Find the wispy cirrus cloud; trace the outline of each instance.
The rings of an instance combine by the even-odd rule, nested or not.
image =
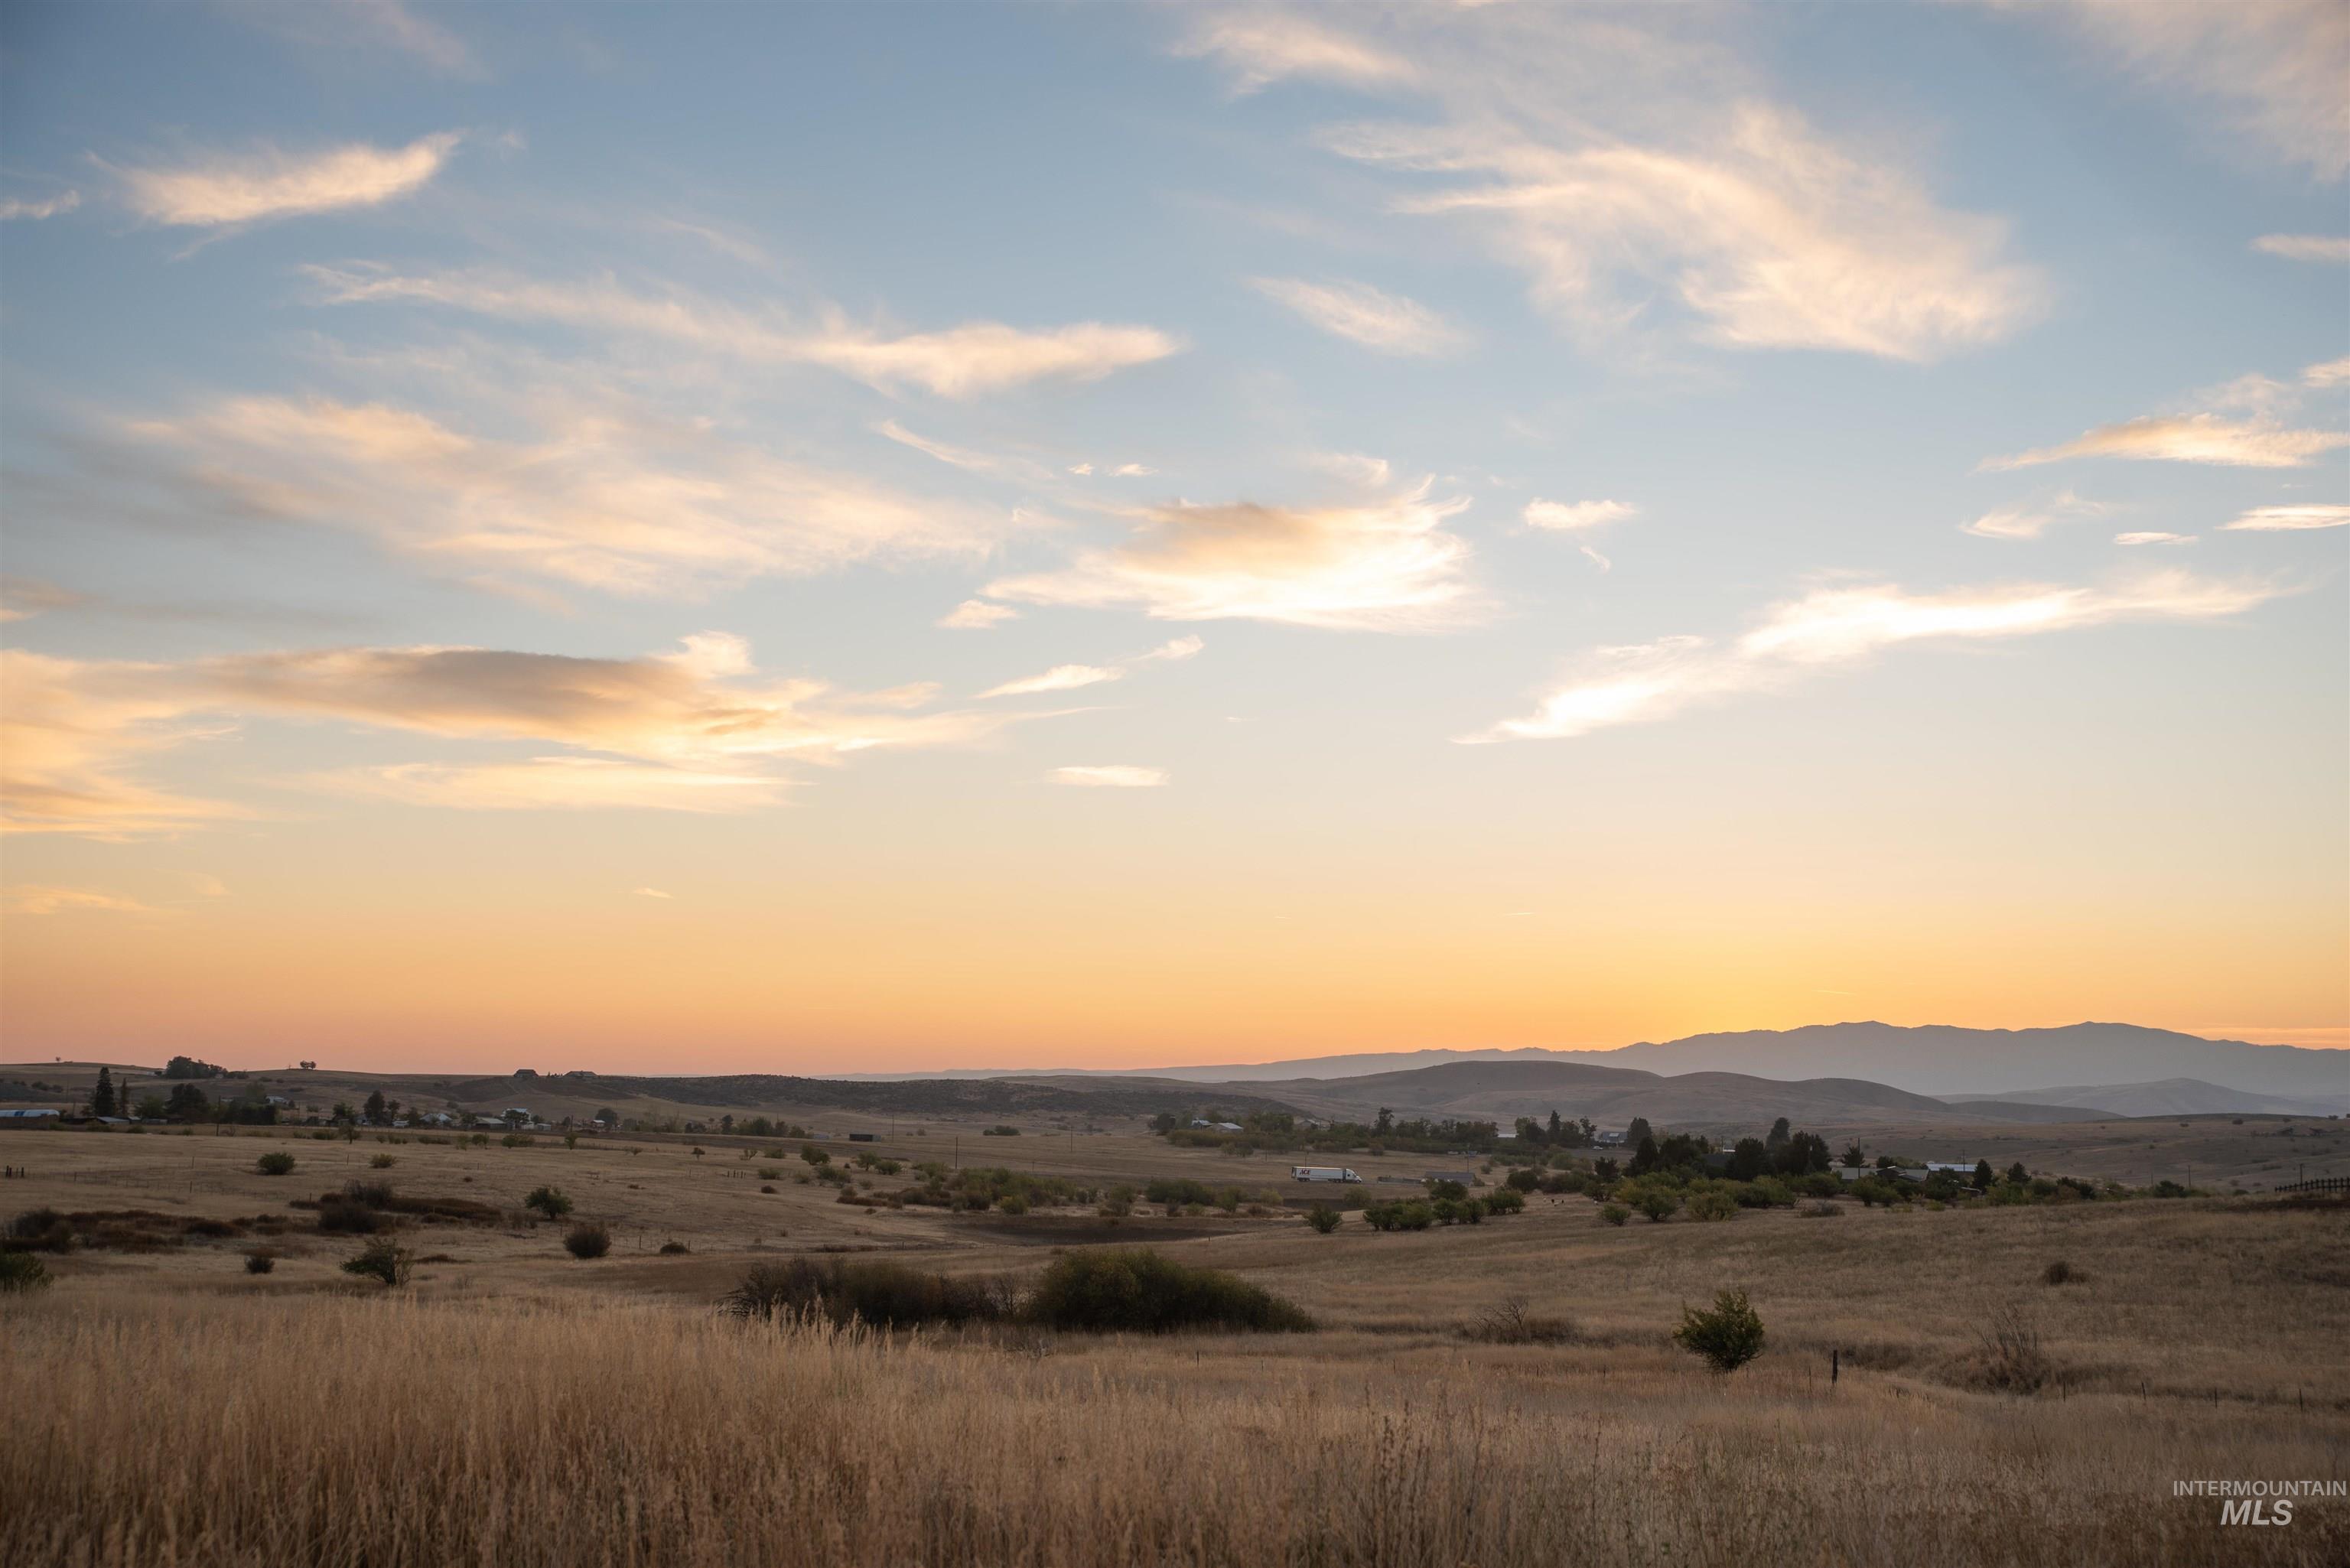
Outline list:
[[[2105,504],[2082,498],[2068,489],[2043,497],[2014,503],[1983,514],[1970,522],[1960,524],[1960,531],[1981,537],[2011,540],[2032,540],[2039,538],[2051,525],[2103,516],[2109,509]]]
[[[121,913],[153,915],[164,912],[135,899],[92,889],[52,885],[21,885],[6,890],[5,901],[8,913],[41,917],[64,913]]]
[[[1595,649],[1540,701],[1533,713],[1461,738],[1469,742],[1579,737],[1610,726],[1666,719],[1699,704],[1775,690],[1836,669],[1856,666],[1887,649],[1915,642],[1962,643],[2028,637],[2132,620],[2209,620],[2241,613],[2288,591],[2274,580],[2221,580],[2175,571],[2153,573],[2101,587],[2018,584],[1918,595],[1890,584],[1823,587],[1768,609],[1749,631],[1726,645],[1698,636],[1671,637],[1641,645]]]
[[[2254,372],[2199,392],[2175,411],[2148,415],[2092,429],[2068,442],[1983,460],[1978,471],[2004,471],[2081,458],[2173,462],[2224,466],[2277,468],[2303,467],[2323,454],[2350,444],[2350,432],[2294,427],[2288,421],[2307,395],[2293,384]],[[2333,384],[2334,364],[2309,366],[2299,379],[2301,386],[2320,388]]]
[[[1035,694],[1072,690],[1122,680],[1126,671],[1121,668],[1064,663],[1041,674],[1005,682],[979,694],[983,699]]]
[[[2333,0],[2272,0],[2240,5],[2143,4],[2137,0],[2088,0],[2037,14],[2067,20],[2117,57],[2128,69],[2158,88],[2180,91],[2212,108],[2241,137],[2289,162],[2307,165],[2323,179],[2339,179],[2350,167],[2350,98],[2342,88],[2350,77],[2350,12]]]
[[[1356,281],[1313,282],[1302,279],[1262,277],[1252,280],[1252,286],[1320,330],[1386,353],[1424,357],[1453,352],[1464,345],[1468,336],[1439,313],[1409,298]]]
[[[1037,694],[1074,690],[1122,680],[1134,666],[1159,662],[1180,662],[1197,656],[1205,647],[1203,639],[1193,635],[1170,640],[1116,665],[1066,664],[1055,666],[1042,674],[1009,681],[980,693],[982,699]]]
[[[1592,346],[1674,317],[1716,344],[1742,348],[1823,348],[1922,362],[2004,337],[2040,312],[2047,289],[2037,271],[2007,260],[2002,221],[1944,210],[1901,168],[1833,142],[1770,95],[1732,52],[1667,8],[1635,14],[1566,7],[1493,6],[1471,13],[1436,8],[1295,14],[1301,33],[1248,12],[1199,23],[1190,52],[1218,59],[1245,90],[1301,76],[1429,100],[1434,119],[1333,127],[1320,140],[1334,153],[1410,177],[1389,208],[1459,222],[1528,277],[1537,305]]]
[[[276,35],[307,46],[379,53],[387,47],[400,51],[441,75],[465,80],[483,80],[488,74],[473,50],[454,32],[398,0],[330,0],[301,5],[244,5],[234,8],[234,15]]]
[[[1084,787],[1135,788],[1162,787],[1169,783],[1169,774],[1161,768],[1128,764],[1066,765],[1054,769],[1046,776],[1049,782],[1059,784]]]
[[[992,629],[1003,622],[1020,618],[1021,611],[1009,606],[993,604],[982,599],[965,599],[934,624],[947,629],[982,630]]]
[[[157,482],[254,518],[354,531],[452,574],[505,583],[543,583],[639,597],[683,597],[744,576],[808,576],[854,563],[980,555],[1016,524],[1010,514],[903,493],[853,475],[786,460],[688,421],[664,420],[629,406],[571,404],[558,398],[506,411],[543,421],[530,439],[493,439],[411,409],[311,398],[243,397],[123,424],[107,439],[163,455],[171,464]]]
[[[2262,420],[2231,420],[2214,413],[2172,416],[2147,416],[2094,429],[2068,442],[1986,460],[1980,467],[1989,472],[2005,471],[2080,458],[2106,458],[2268,468],[2303,467],[2321,454],[2350,444],[2350,433],[2284,428]]]
[[[1149,510],[1125,544],[1085,552],[1062,570],[1000,578],[983,590],[991,598],[1045,605],[1139,607],[1156,618],[1177,620],[1246,618],[1326,628],[1421,630],[1462,624],[1479,614],[1464,575],[1469,545],[1443,525],[1469,505],[1466,497],[1434,499],[1429,481],[1402,494],[1351,505],[1298,508],[1244,503],[1213,506],[1182,503]]]
[[[67,190],[45,198],[19,198],[0,200],[0,221],[39,221],[75,210],[81,204],[82,198],[78,191]]]
[[[463,138],[460,131],[427,135],[403,147],[388,149],[353,143],[300,154],[267,146],[249,152],[209,152],[172,165],[107,167],[122,182],[126,203],[142,218],[174,226],[223,226],[287,216],[380,204],[414,193],[438,174]]]
[[[2129,531],[2116,534],[2114,537],[2114,544],[2128,546],[2195,544],[2198,536],[2165,531]]]
[[[1236,92],[1250,93],[1289,77],[1332,80],[1361,88],[1411,82],[1418,73],[1409,60],[1355,36],[1324,26],[1313,12],[1268,8],[1227,12],[1199,18],[1178,50],[1185,56],[1214,57],[1231,70]]]
[[[2350,237],[2342,236],[2272,234],[2258,237],[2252,243],[2252,248],[2259,252],[2292,260],[2312,263],[2340,265],[2350,264]]]
[[[2350,524],[2350,505],[2316,504],[2274,505],[2249,510],[2221,526],[2222,531],[2289,532],[2327,529]]]
[[[852,693],[816,680],[759,678],[742,639],[714,632],[690,638],[676,653],[629,659],[579,658],[463,647],[354,647],[239,654],[173,663],[69,660],[13,649],[0,651],[0,821],[12,830],[122,838],[169,833],[251,813],[246,807],[172,794],[138,776],[161,753],[197,743],[250,718],[314,720],[468,742],[523,742],[563,747],[561,754],[407,763],[309,774],[296,782],[309,788],[468,809],[611,806],[730,812],[775,804],[791,782],[778,763],[833,764],[866,750],[973,743],[1021,716],[1006,712],[938,708],[930,685]]]
[[[1638,506],[1609,499],[1564,503],[1537,498],[1527,503],[1522,513],[1522,520],[1527,526],[1545,531],[1577,532],[1597,528],[1638,515]]]
[[[1149,327],[1087,321],[1033,330],[982,320],[931,332],[894,333],[854,326],[837,312],[824,308],[810,321],[771,306],[745,308],[681,292],[654,295],[629,290],[610,278],[550,282],[491,271],[403,275],[380,268],[307,268],[328,304],[408,302],[435,305],[502,318],[552,321],[585,330],[661,339],[737,360],[820,365],[881,389],[912,386],[951,399],[963,399],[1041,381],[1089,381],[1180,352],[1182,345],[1174,336]]]

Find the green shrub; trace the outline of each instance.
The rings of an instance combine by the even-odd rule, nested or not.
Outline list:
[[[853,1263],[836,1259],[827,1266],[805,1258],[785,1263],[758,1265],[751,1270],[721,1302],[721,1311],[738,1318],[819,1317],[842,1324],[853,1322],[889,1328],[994,1321],[1011,1316],[1014,1304],[1012,1292],[1001,1281],[921,1272],[899,1263],[881,1262]]]
[[[1047,1269],[1028,1303],[1028,1316],[1044,1326],[1104,1332],[1159,1333],[1193,1327],[1297,1332],[1314,1327],[1311,1318],[1295,1304],[1231,1273],[1173,1262],[1146,1249],[1095,1249],[1065,1254]]]
[[[1008,1193],[998,1199],[996,1206],[1003,1214],[1014,1216],[1024,1215],[1028,1210],[1029,1206],[1026,1199],[1016,1194]]]
[[[367,1242],[359,1254],[340,1265],[342,1272],[364,1278],[375,1279],[387,1288],[407,1284],[411,1277],[414,1264],[413,1255],[390,1237],[383,1235]]]
[[[269,1151],[259,1156],[255,1162],[255,1168],[259,1173],[273,1176],[283,1176],[292,1172],[296,1165],[295,1157],[290,1153],[283,1151]]]
[[[1306,1217],[1308,1223],[1316,1233],[1326,1235],[1336,1231],[1341,1222],[1341,1217],[1338,1211],[1328,1205],[1316,1203],[1309,1211]]]
[[[246,1273],[263,1276],[274,1271],[276,1254],[265,1249],[257,1249],[245,1254],[244,1264]]]
[[[558,1220],[572,1211],[572,1200],[558,1189],[546,1186],[542,1186],[531,1190],[524,1199],[524,1208],[538,1212],[549,1220]]]
[[[9,1224],[9,1236],[16,1250],[63,1252],[69,1249],[72,1240],[71,1223],[59,1211],[45,1207],[20,1212]]]
[[[690,1248],[681,1241],[671,1239],[665,1241],[658,1250],[660,1255],[678,1255],[689,1253]]]
[[[0,1293],[27,1293],[47,1287],[51,1282],[47,1268],[40,1259],[28,1251],[0,1251]]]
[[[1718,1293],[1711,1312],[1684,1307],[1682,1323],[1673,1337],[1685,1348],[1705,1359],[1715,1372],[1728,1374],[1755,1358],[1764,1347],[1765,1331],[1760,1316],[1752,1309],[1744,1292],[1725,1290]]]
[[[585,1222],[573,1227],[564,1239],[564,1246],[577,1260],[587,1261],[603,1257],[609,1251],[611,1242],[608,1230],[601,1223]]]
[[[1599,1212],[1599,1217],[1604,1223],[1619,1227],[1627,1223],[1632,1211],[1623,1204],[1608,1203],[1603,1205]]]
[[[387,1169],[396,1166],[399,1157],[387,1153],[378,1153],[370,1157],[369,1167],[376,1169]]]
[[[1680,1208],[1682,1199],[1679,1193],[1660,1186],[1648,1186],[1641,1188],[1634,1200],[1635,1207],[1651,1222],[1662,1222]]]
[[[1705,1190],[1695,1194],[1689,1199],[1688,1211],[1692,1220],[1701,1221],[1719,1221],[1735,1220],[1741,1207],[1732,1194],[1719,1190]]]
[[[830,1156],[827,1152],[812,1145],[803,1145],[799,1151],[800,1158],[811,1166],[820,1167],[830,1164]]]

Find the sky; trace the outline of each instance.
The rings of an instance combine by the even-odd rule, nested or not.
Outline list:
[[[1852,1019],[2017,1027],[2108,1019],[2262,1042],[2350,1047],[2350,11],[2334,3],[1659,6],[432,5],[9,5],[0,39],[0,1054],[425,1070],[891,1072],[968,1066],[1130,1066],[1439,1047],[1572,1047]]]

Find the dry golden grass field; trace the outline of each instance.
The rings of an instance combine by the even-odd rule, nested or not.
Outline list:
[[[828,1563],[1812,1564],[2339,1563],[2350,1560],[2350,1499],[2303,1501],[2288,1526],[2222,1525],[2218,1501],[2173,1495],[2195,1478],[2350,1481],[2350,1211],[2259,1197],[2002,1208],[1743,1211],[1731,1222],[1604,1225],[1588,1198],[1535,1196],[1523,1214],[1412,1233],[1312,1232],[1295,1208],[1104,1220],[1087,1205],[983,1216],[845,1205],[779,1140],[619,1138],[525,1147],[198,1133],[20,1132],[1,1137],[0,1217],[36,1208],[119,1215],[111,1243],[45,1255],[52,1287],[0,1298],[8,1411],[0,1429],[0,1564]],[[995,1327],[885,1334],[725,1320],[714,1305],[751,1264],[807,1254],[894,1257],[945,1273],[1032,1276],[1063,1249],[1115,1240],[1241,1273],[1306,1308],[1316,1333],[1135,1338]],[[1000,1166],[1096,1183],[1174,1173],[1295,1197],[1283,1156],[1236,1159],[1130,1134],[990,1137],[936,1125],[874,1145],[883,1156]],[[359,1240],[318,1233],[307,1201],[353,1179],[390,1182],[402,1197],[483,1204],[487,1222],[411,1222],[400,1238],[421,1260],[411,1283],[390,1291],[340,1272]],[[1724,1377],[1672,1345],[1680,1306],[1745,1289],[1770,1334],[1761,1359]],[[2039,1337],[2048,1380],[2031,1396],[1985,1387],[1985,1329],[2002,1313]],[[549,1184],[614,1234],[609,1256],[577,1262],[519,1204]],[[1492,1343],[1481,1328],[1505,1303],[1552,1324],[1540,1343]],[[1357,1167],[1411,1174],[1444,1160],[1392,1156]],[[279,1255],[272,1272],[247,1274],[244,1253],[265,1243]],[[258,1175],[256,1156],[292,1153],[292,1174]]]

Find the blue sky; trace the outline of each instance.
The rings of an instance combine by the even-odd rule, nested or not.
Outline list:
[[[19,952],[0,1001],[41,1038],[98,1050],[179,1027],[223,1039],[565,1040],[623,1061],[654,1020],[681,1020],[712,1061],[1149,1060],[1174,1048],[1575,1044],[1866,1012],[1907,1022],[2057,1023],[2092,1014],[2302,1044],[2347,1044],[2345,555],[2350,23],[2337,6],[1307,7],[413,5],[14,6],[0,26],[0,460],[5,461],[7,907]],[[292,945],[320,993],[256,1008],[253,988]],[[101,996],[110,967],[146,961],[159,978],[137,999]],[[564,984],[581,966],[620,979],[591,1009]],[[812,953],[803,982],[764,967],[783,942]]]

